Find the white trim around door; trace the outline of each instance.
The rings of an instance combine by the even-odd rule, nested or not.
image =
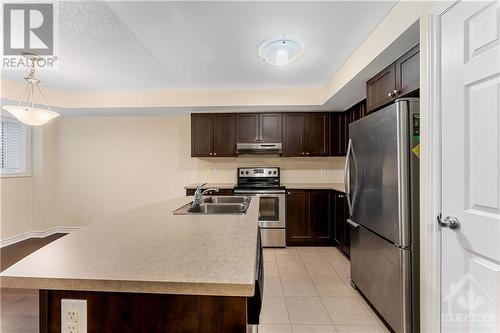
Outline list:
[[[426,183],[427,192],[420,198],[426,201],[427,211],[422,215],[421,238],[421,250],[425,252],[424,261],[420,264],[421,272],[420,276],[421,296],[420,308],[421,314],[421,332],[437,333],[441,331],[441,315],[442,311],[441,300],[441,229],[438,225],[436,219],[441,210],[441,125],[441,37],[441,20],[443,15],[459,2],[449,2],[428,15],[428,34],[427,65],[428,108],[427,112],[428,124],[428,132],[424,134],[427,138],[427,156],[428,164],[426,165],[427,179],[420,179]]]

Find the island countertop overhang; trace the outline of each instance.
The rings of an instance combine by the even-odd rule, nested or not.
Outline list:
[[[15,264],[0,274],[0,284],[4,287],[62,290],[79,290],[113,292],[136,292],[193,295],[236,296],[254,296],[258,226],[258,200],[252,200],[246,215],[172,215],[172,211],[189,202],[191,198],[181,198],[153,204],[121,213],[101,222],[95,222],[46,246]]]

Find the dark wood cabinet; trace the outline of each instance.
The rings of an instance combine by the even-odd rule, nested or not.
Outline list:
[[[334,244],[333,231],[330,208],[330,197],[331,191],[327,190],[288,190],[287,195],[287,246],[330,246]]]
[[[309,191],[305,190],[288,190],[286,207],[287,213],[286,242],[287,246],[306,245],[312,245],[312,232],[310,214],[310,208]]]
[[[419,87],[419,45],[417,45],[406,53],[395,62],[396,78],[396,88],[398,91],[398,95],[395,97],[400,97],[405,96],[420,88]]]
[[[236,122],[237,132],[236,142],[251,143],[249,142],[262,143],[278,143],[282,142],[282,117],[281,113],[254,113],[250,114],[238,114]]]
[[[207,157],[212,156],[213,136],[213,114],[191,114],[191,157]]]
[[[306,156],[328,156],[329,152],[330,129],[329,114],[327,113],[308,113],[305,118],[305,149]]]
[[[219,114],[191,114],[191,157],[227,157],[236,156],[235,146],[236,130],[236,118],[234,114],[221,113]]]
[[[349,258],[350,239],[349,232],[349,226],[346,222],[349,216],[348,208],[347,204],[346,195],[340,192],[334,191],[331,197],[331,204],[333,213],[331,217],[333,220],[334,229],[333,232],[334,238],[334,242],[341,251]]]
[[[283,115],[283,156],[296,157],[329,156],[330,134],[330,117],[328,113],[287,113]]]
[[[328,190],[315,190],[310,192],[310,216],[313,236],[312,243],[314,245],[319,245],[330,246],[334,243],[333,224],[330,217],[331,212],[330,197],[332,192]]]
[[[366,85],[367,103],[367,111],[372,112],[388,104],[398,98],[406,96],[413,93],[419,89],[419,45],[416,45],[399,58],[393,63],[380,72],[368,81]]]
[[[282,113],[263,113],[259,115],[259,122],[260,138],[260,142],[265,143],[282,143]]]
[[[330,114],[330,156],[346,156],[346,138],[345,133],[346,129],[345,116],[345,112],[336,112]]]
[[[396,83],[395,64],[393,63],[369,80],[368,80],[366,85],[367,103],[367,107],[369,111],[374,110],[387,104],[394,100],[393,92],[396,90]]]

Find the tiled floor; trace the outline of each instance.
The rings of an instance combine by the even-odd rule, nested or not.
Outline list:
[[[302,247],[294,248],[290,247],[285,249],[264,249],[264,297],[259,329],[260,333],[277,332],[355,332],[360,333],[383,332],[389,332],[361,297],[350,285],[350,271],[349,262],[336,248],[316,247]]]

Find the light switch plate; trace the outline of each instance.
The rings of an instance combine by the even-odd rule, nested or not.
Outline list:
[[[61,299],[61,333],[87,333],[87,301],[79,299]]]

